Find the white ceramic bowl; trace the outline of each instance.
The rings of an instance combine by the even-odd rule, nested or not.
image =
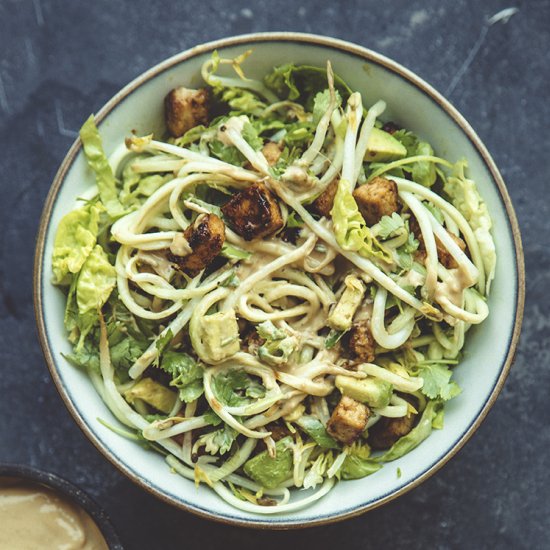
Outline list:
[[[491,316],[482,324],[469,332],[463,361],[456,371],[456,379],[464,391],[447,405],[444,430],[435,430],[427,441],[405,456],[365,479],[339,483],[333,491],[312,506],[290,514],[259,516],[233,509],[204,485],[197,489],[192,482],[171,473],[162,457],[111,432],[97,421],[98,417],[113,421],[112,416],[84,374],[64,360],[61,354],[70,351],[63,326],[64,295],[51,285],[51,255],[55,230],[62,216],[74,207],[75,201],[94,181],[87,170],[79,140],[72,145],[57,174],[46,202],[39,231],[35,268],[35,297],[36,315],[42,347],[53,378],[69,410],[83,431],[103,454],[132,480],[159,497],[179,507],[210,518],[237,524],[275,528],[302,527],[350,517],[385,503],[419,484],[452,457],[477,428],[496,398],[510,368],[519,335],[524,301],[524,266],[518,225],[505,185],[491,157],[469,124],[440,94],[411,72],[394,62],[365,48],[331,38],[291,33],[268,33],[234,37],[199,46],[170,58],[137,78],[108,102],[97,115],[106,151],[111,152],[134,128],[140,135],[163,130],[162,99],[176,85],[200,86],[200,66],[216,48],[226,57],[232,57],[252,47],[254,52],[245,69],[252,76],[261,76],[275,65],[290,62],[323,66],[329,58],[336,72],[354,89],[362,93],[366,106],[383,97],[388,106],[383,118],[397,122],[428,140],[440,155],[452,161],[464,156],[468,159],[471,176],[475,179],[492,215],[498,256],[496,275],[489,301]],[[401,470],[401,478],[396,475],[397,467]]]

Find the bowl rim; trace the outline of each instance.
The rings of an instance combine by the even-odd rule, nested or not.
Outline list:
[[[101,506],[81,488],[73,483],[58,475],[29,465],[12,463],[0,463],[0,479],[4,477],[17,478],[45,486],[60,493],[84,510],[92,519],[95,523],[103,536],[108,546],[112,550],[124,550],[119,537],[109,517]]]
[[[341,39],[307,33],[291,32],[258,32],[223,38],[201,44],[176,54],[150,68],[134,79],[111,98],[96,114],[96,120],[99,124],[122,100],[148,81],[174,66],[199,55],[226,47],[251,45],[264,42],[277,42],[315,45],[350,53],[368,62],[377,64],[399,76],[421,91],[440,107],[461,129],[482,159],[496,186],[505,209],[514,246],[517,287],[514,325],[500,373],[488,397],[476,418],[447,452],[421,474],[393,492],[353,509],[308,520],[295,521],[291,520],[273,521],[263,516],[244,519],[231,516],[224,516],[175,499],[146,483],[142,478],[120,461],[116,456],[90,429],[77,410],[59,375],[47,337],[42,297],[42,272],[46,235],[55,201],[67,174],[81,148],[80,138],[76,138],[60,165],[47,196],[41,217],[37,236],[33,276],[34,307],[39,339],[47,365],[57,390],[76,423],[90,441],[111,463],[136,484],[163,501],[201,517],[226,524],[265,529],[278,529],[302,528],[329,524],[360,515],[389,502],[418,486],[445,465],[464,445],[478,428],[493,405],[504,384],[514,360],[522,325],[525,297],[525,272],[523,248],[516,214],[503,179],[494,161],[480,138],[459,111],[433,87],[407,68],[389,58],[370,49]]]

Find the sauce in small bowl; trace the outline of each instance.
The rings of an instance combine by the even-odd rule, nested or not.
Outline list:
[[[0,466],[0,549],[20,550],[41,548],[71,550],[97,550],[122,549],[120,542],[110,522],[103,511],[81,490],[55,475],[22,466]]]

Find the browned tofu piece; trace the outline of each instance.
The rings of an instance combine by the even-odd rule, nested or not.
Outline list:
[[[457,268],[458,265],[454,259],[439,239],[438,237],[435,237],[437,253],[439,261],[445,268],[450,269]],[[419,242],[419,247],[416,256],[417,260],[424,263],[426,257],[424,240],[423,240],[419,225],[415,217],[411,216],[409,223],[410,230],[412,231]],[[464,251],[466,250],[466,244],[461,238],[449,232],[448,233],[458,246]]]
[[[342,396],[340,401],[334,410],[327,424],[327,432],[333,437],[346,445],[350,445],[359,438],[366,426],[370,413],[369,409],[366,405],[346,396]]]
[[[335,196],[337,192],[339,181],[338,179],[334,179],[320,195],[311,203],[310,208],[312,212],[330,219],[330,213],[332,209],[334,201]]]
[[[263,237],[275,232],[283,227],[283,220],[280,208],[274,195],[261,183],[254,184],[233,196],[221,209],[230,227],[247,241]]]
[[[368,183],[357,187],[353,193],[353,195],[364,218],[368,226],[376,224],[384,215],[391,216],[391,214],[398,211],[398,193],[396,183],[390,180],[381,177],[377,177]]]
[[[390,448],[397,440],[406,435],[412,430],[419,415],[409,414],[408,416],[397,418],[382,417],[376,424],[369,429],[368,442],[371,447],[376,450],[381,450]],[[414,406],[417,406],[417,402],[414,397],[407,395],[400,395]]]
[[[262,149],[262,153],[270,166],[274,166],[278,161],[282,154],[282,150],[278,143],[269,141],[263,145]]]
[[[368,321],[364,320],[353,324],[349,336],[349,349],[352,359],[359,362],[372,362],[375,358],[375,347],[376,345]]]
[[[173,137],[179,137],[192,128],[201,124],[206,125],[209,119],[208,100],[208,94],[207,90],[203,88],[198,90],[189,89],[184,87],[174,88],[164,99],[165,113],[165,120],[168,131]]]
[[[176,268],[192,277],[196,276],[199,272],[206,268],[219,254],[225,240],[225,226],[222,220],[214,214],[205,214],[198,217],[194,223],[185,230],[184,236],[192,250],[190,254],[183,256],[179,256],[170,252],[168,255],[168,259],[175,264]]]
[[[448,251],[443,245],[440,240],[436,236],[436,244],[439,261],[445,268],[450,269],[457,268],[458,264]],[[460,238],[449,232],[448,233],[455,242],[461,249],[462,251],[466,251],[466,245],[464,241]]]

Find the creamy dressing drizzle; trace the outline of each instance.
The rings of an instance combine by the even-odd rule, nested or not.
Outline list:
[[[462,308],[464,290],[469,287],[470,283],[469,275],[464,270],[458,269],[450,269],[448,272],[449,276],[446,281],[437,283],[435,295],[435,300],[438,301],[442,297],[446,297],[455,305]]]

